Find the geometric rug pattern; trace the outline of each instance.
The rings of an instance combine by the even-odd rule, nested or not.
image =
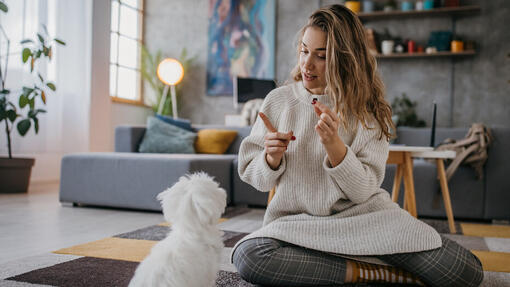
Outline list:
[[[35,263],[30,267],[21,268],[17,271],[0,272],[0,286],[33,286],[127,286],[138,264],[148,255],[151,248],[160,240],[165,238],[171,227],[167,222],[158,225],[150,226],[104,239],[56,250],[46,258],[36,258],[46,263],[38,265]],[[481,260],[484,270],[484,280],[481,286],[510,286],[510,226],[501,225],[479,224],[457,222],[458,234],[449,234],[447,220],[441,220],[421,219],[441,233],[473,252]],[[228,208],[218,226],[224,233],[223,239],[225,247],[222,254],[221,269],[215,286],[254,286],[240,278],[234,267],[230,262],[230,254],[233,246],[243,237],[261,227],[265,209],[240,208]],[[16,269],[13,262],[10,266],[0,266],[0,271],[3,267],[7,270]]]

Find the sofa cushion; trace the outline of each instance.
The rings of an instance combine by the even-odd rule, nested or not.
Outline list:
[[[494,138],[492,143],[488,149],[488,158],[485,167],[486,196],[485,199],[485,219],[493,219],[510,220],[510,182],[509,178],[510,172],[510,154],[507,149],[510,145],[510,128],[506,127],[491,127],[492,133]]]
[[[182,153],[187,154],[194,153],[194,143],[196,136],[196,134],[163,121],[154,117],[149,117],[147,123],[147,129],[138,151],[142,153]]]
[[[181,128],[189,131],[193,132],[193,131],[190,120],[178,118],[175,118],[158,114],[156,114],[156,118],[157,118],[165,122]]]
[[[232,163],[232,177],[233,181],[232,185],[233,191],[233,205],[247,205],[264,207],[267,206],[267,203],[269,192],[263,192],[259,191],[247,183],[241,180],[238,171],[238,162],[237,157]]]
[[[202,129],[197,132],[197,137],[195,143],[195,149],[197,153],[220,154],[224,154],[237,136],[237,131],[220,129]]]
[[[141,142],[146,131],[146,127],[144,126],[119,125],[115,129],[115,152],[138,152],[138,148],[140,143]]]
[[[193,125],[194,130],[197,131],[203,129],[223,129],[227,128],[230,130],[234,130],[238,132],[237,136],[226,152],[226,154],[238,154],[239,150],[242,140],[250,134],[251,130],[251,126],[239,127],[234,126],[230,126],[226,127],[225,125]]]

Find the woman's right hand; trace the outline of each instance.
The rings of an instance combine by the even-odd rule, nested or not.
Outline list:
[[[293,135],[293,131],[286,133],[278,132],[273,126],[268,118],[264,113],[260,112],[259,115],[263,121],[268,131],[265,136],[264,146],[265,145],[266,160],[269,166],[275,171],[280,165],[284,154],[287,149],[288,144],[292,141],[296,139]]]

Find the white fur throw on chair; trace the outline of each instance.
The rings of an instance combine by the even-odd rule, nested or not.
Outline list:
[[[241,112],[241,116],[244,121],[245,126],[246,125],[252,125],[254,124],[258,114],[263,102],[263,99],[252,99],[254,100],[247,101],[244,105]]]

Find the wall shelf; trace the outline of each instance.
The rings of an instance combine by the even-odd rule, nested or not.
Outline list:
[[[481,10],[479,5],[470,5],[468,6],[450,7],[434,8],[436,9],[427,10],[415,11],[417,10],[409,11],[392,11],[388,12],[382,11],[377,11],[369,13],[359,13],[358,16],[362,21],[385,20],[389,19],[402,18],[432,17],[439,16],[466,16],[478,14]]]
[[[389,55],[377,54],[376,57],[378,59],[390,59],[413,58],[423,58],[446,57],[459,57],[472,56],[476,55],[476,51],[472,50],[471,51],[455,52],[448,52],[450,51],[431,53],[432,54],[422,53],[394,53]]]
[[[357,14],[361,21],[365,23],[370,21],[389,20],[395,20],[397,21],[407,19],[429,18],[438,17],[449,17],[451,20],[451,30],[453,37],[456,33],[456,22],[459,17],[466,16],[474,16],[480,14],[481,10],[480,5],[463,5],[465,6],[453,7],[444,7],[427,10],[398,11],[398,10],[386,12],[384,11],[377,11],[369,13],[359,13]],[[377,54],[376,57],[378,61],[384,61],[384,59],[417,59],[421,58],[426,59],[437,58],[444,59],[450,62],[449,92],[450,104],[450,127],[453,127],[453,108],[455,105],[454,93],[455,94],[455,61],[460,58],[471,57],[476,55],[476,51],[472,50],[466,50],[468,51],[459,52],[443,51],[430,54],[422,53],[395,53],[388,55]],[[391,23],[391,25],[395,25],[395,23]]]

